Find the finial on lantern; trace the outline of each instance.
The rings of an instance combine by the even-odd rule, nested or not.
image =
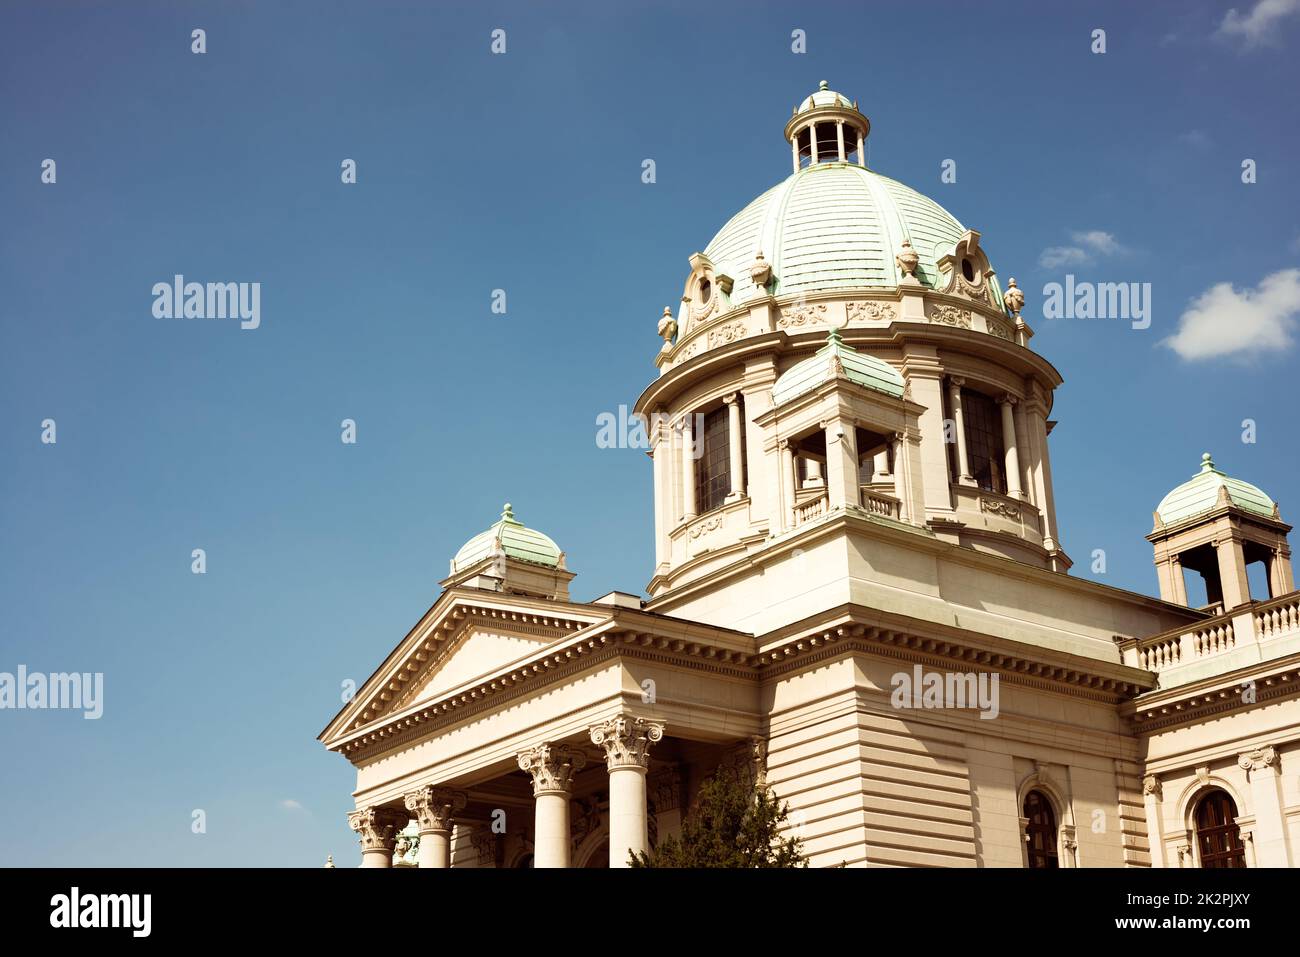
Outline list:
[[[672,347],[672,340],[676,335],[678,327],[669,307],[665,305],[663,313],[658,322],[658,333],[664,340],[664,345],[661,351],[669,351]]]

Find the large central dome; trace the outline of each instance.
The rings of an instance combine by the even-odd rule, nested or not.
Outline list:
[[[731,297],[733,306],[766,294],[783,295],[848,288],[897,286],[903,277],[894,258],[903,240],[909,240],[919,257],[916,277],[929,288],[938,284],[938,259],[950,252],[966,230],[960,222],[934,201],[899,182],[854,163],[829,162],[802,168],[740,210],[714,237],[704,251],[716,268],[736,278]],[[749,267],[760,251],[771,266],[772,282],[767,291],[759,290],[750,278]]]

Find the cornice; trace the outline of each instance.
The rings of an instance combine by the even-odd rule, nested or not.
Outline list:
[[[1300,653],[1275,660],[1259,663],[1174,688],[1149,691],[1124,706],[1120,713],[1138,733],[1148,734],[1234,712],[1250,710],[1265,704],[1293,697],[1300,691]],[[1255,682],[1253,701],[1244,701],[1242,685],[1249,681]]]

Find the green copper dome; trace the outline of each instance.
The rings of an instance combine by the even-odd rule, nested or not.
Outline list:
[[[526,527],[514,517],[511,504],[507,503],[504,507],[500,520],[489,528],[470,539],[456,554],[451,563],[451,573],[455,574],[495,554],[499,548],[506,556],[519,560],[550,567],[559,567],[564,556],[555,542],[543,533]]]
[[[1225,489],[1230,503],[1244,510],[1271,518],[1275,513],[1275,502],[1256,486],[1228,476],[1214,466],[1211,456],[1207,451],[1202,457],[1201,470],[1191,479],[1169,492],[1157,506],[1156,513],[1166,526],[1213,510],[1219,502],[1220,489]]]
[[[731,302],[734,306],[767,294],[784,295],[866,287],[895,287],[904,278],[894,259],[904,240],[909,240],[920,258],[916,278],[931,288],[938,283],[938,260],[952,249],[966,230],[960,222],[935,202],[899,182],[852,163],[828,162],[802,168],[740,210],[714,237],[704,251],[717,270],[734,278]],[[750,267],[759,251],[771,266],[772,278],[766,289],[756,288],[750,276]],[[1002,290],[993,289],[1000,302]]]
[[[772,388],[773,404],[778,406],[808,392],[833,379],[842,377],[870,389],[896,397],[902,397],[904,390],[904,381],[900,373],[884,360],[857,351],[843,343],[838,329],[832,328],[828,336],[827,343],[812,356],[795,364],[777,379]]]

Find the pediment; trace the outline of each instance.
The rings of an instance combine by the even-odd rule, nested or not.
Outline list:
[[[444,593],[321,733],[320,740],[328,743],[419,702],[439,697],[444,692],[504,666],[609,618],[609,609],[584,605],[467,589],[453,589]]]

